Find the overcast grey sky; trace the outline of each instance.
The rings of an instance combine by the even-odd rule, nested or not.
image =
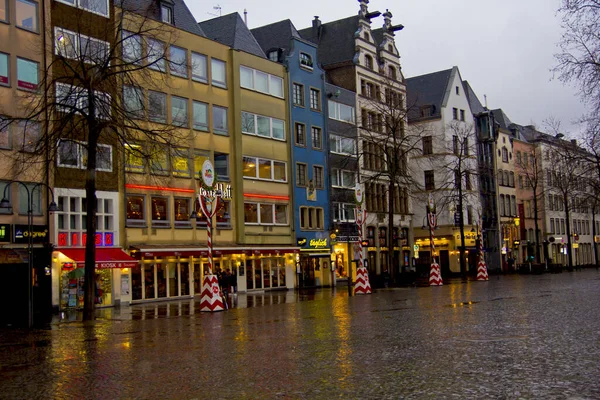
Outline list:
[[[401,64],[406,78],[458,66],[463,79],[468,80],[483,104],[486,94],[489,109],[502,108],[512,121],[524,125],[533,123],[542,128],[542,121],[551,116],[561,121],[564,133],[575,134],[580,129],[572,123],[585,112],[575,90],[553,79],[550,70],[555,63],[553,55],[557,50],[556,44],[561,36],[560,22],[556,12],[560,0],[459,0],[455,1],[441,0],[371,0],[368,11],[385,11],[388,7],[393,15],[392,24],[402,24],[406,27],[396,35],[396,43],[401,55]],[[358,14],[358,0],[342,0],[317,2],[293,1],[268,2],[255,0],[215,0],[211,1],[185,0],[197,20],[202,21],[212,18],[220,12],[212,7],[220,6],[222,15],[248,10],[248,26],[253,28],[290,18],[298,30],[308,27],[316,14],[324,23]],[[377,29],[383,25],[383,17],[372,20],[372,26]]]

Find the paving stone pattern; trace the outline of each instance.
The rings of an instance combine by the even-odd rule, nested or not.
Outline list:
[[[0,329],[0,399],[333,399],[600,399],[600,271],[591,269],[554,275],[491,277],[489,282],[460,282],[440,287],[385,289],[370,295],[349,297],[343,288],[335,292],[325,289],[310,293],[291,292],[238,297],[245,306],[218,313],[200,313],[195,301],[180,301],[99,311],[99,319],[90,323],[61,321],[45,329],[29,331]]]

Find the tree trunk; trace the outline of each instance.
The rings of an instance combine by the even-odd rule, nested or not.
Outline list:
[[[95,120],[89,122],[90,129],[88,137],[88,158],[85,190],[87,207],[86,212],[86,223],[85,264],[84,301],[83,320],[93,320],[95,316],[96,282],[95,271],[95,244],[96,222],[96,150],[99,134],[97,131]]]
[[[459,254],[460,271],[462,279],[467,277],[467,273],[465,255],[465,246],[464,227],[464,223],[463,216],[464,218],[463,207],[463,203],[462,180],[462,174],[459,174],[461,180],[459,183],[458,190],[459,200],[458,207],[460,214],[460,224],[459,224],[461,244]]]
[[[570,214],[568,206],[569,207],[567,194],[563,195],[563,200],[565,208],[566,229],[567,237],[567,251],[569,270],[573,270],[573,263],[572,254],[573,250],[572,245],[572,241],[570,225]]]
[[[390,180],[389,187],[388,210],[388,244],[387,242],[388,252],[387,256],[388,274],[383,276],[385,280],[386,276],[392,277],[392,271],[396,271],[395,270],[393,263],[394,258],[393,257],[394,250],[393,239],[394,214],[393,205],[395,184],[393,180]]]
[[[541,263],[540,247],[539,238],[540,228],[539,230],[538,211],[537,194],[537,190],[534,189],[534,199],[533,197],[534,205],[534,212],[535,234],[535,238],[534,242],[535,246],[535,253],[536,261],[537,263]]]

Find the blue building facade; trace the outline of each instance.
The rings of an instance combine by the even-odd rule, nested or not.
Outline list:
[[[290,122],[289,130],[292,159],[291,168],[294,190],[294,220],[297,243],[301,250],[297,262],[297,282],[300,287],[321,286],[329,286],[335,284],[335,277],[332,273],[331,266],[330,210],[330,186],[328,170],[327,98],[325,88],[325,74],[318,61],[316,45],[302,39],[289,19],[252,30],[253,35],[271,60],[282,63],[286,66],[289,74]]]

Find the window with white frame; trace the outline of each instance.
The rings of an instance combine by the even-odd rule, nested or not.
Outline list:
[[[110,43],[58,27],[54,27],[55,45],[55,54],[66,58],[85,62],[91,64],[104,64],[110,55]],[[132,58],[126,61],[132,62],[141,60],[141,39],[137,35],[138,45],[137,49],[135,42],[136,36],[130,33],[123,43],[123,56]]]
[[[188,78],[187,63],[187,50],[173,45],[171,44],[170,49],[169,70],[172,75],[184,78]]]
[[[64,140],[60,140],[57,147],[57,166],[61,167],[82,169],[86,169],[88,160],[87,159],[87,143],[83,142]],[[112,172],[112,146],[104,144],[98,144],[96,150],[96,171]]]
[[[274,204],[264,203],[244,202],[244,220],[246,225],[288,225],[288,219],[287,213],[288,204]]]
[[[107,17],[109,17],[109,0],[56,0],[63,3],[79,8],[83,9],[87,11]]]
[[[242,163],[243,175],[245,178],[249,178],[280,182],[287,182],[287,172],[286,163],[284,162],[248,156],[243,156]]]
[[[303,52],[300,52],[299,57],[300,66],[308,69],[311,70],[313,69],[313,61],[311,55],[308,54]]]
[[[164,23],[172,25],[174,23],[173,14],[173,8],[168,5],[165,4],[161,4],[161,21]]]
[[[294,82],[292,88],[292,94],[293,104],[297,106],[304,106],[304,85],[297,83]]]
[[[312,126],[311,129],[311,136],[312,148],[314,149],[321,150],[323,146],[322,141],[322,129],[318,127]]]
[[[162,72],[166,72],[166,67],[165,44],[161,41],[150,38],[146,38],[147,50],[147,56],[146,61],[149,68]]]
[[[89,112],[87,91],[86,89],[61,83],[55,83],[55,89],[56,103],[58,104],[57,109],[62,112],[76,114],[87,113]],[[94,91],[94,97],[96,102],[95,107],[95,113],[98,118],[108,119],[111,113],[111,97],[106,93]]]
[[[257,135],[263,137],[271,138],[279,140],[285,140],[285,122],[282,120],[246,112],[242,112],[242,132],[248,134]]]
[[[331,170],[331,185],[335,187],[350,188],[354,188],[356,185],[356,172],[352,171],[340,169],[335,169],[335,168]]]
[[[355,222],[355,215],[356,205],[351,203],[333,203],[333,213],[334,213],[333,217],[334,221],[339,222]]]
[[[351,106],[333,101],[329,100],[328,104],[329,118],[346,122],[354,124],[355,120],[355,108]]]
[[[258,70],[243,66],[240,66],[240,83],[241,87],[252,90],[271,95],[276,97],[283,98],[283,79],[279,77]]]
[[[226,73],[226,65],[225,61],[219,60],[211,57],[211,79],[212,85],[217,87],[226,88],[227,84]]]
[[[207,60],[207,56],[199,53],[191,52],[191,58],[192,80],[204,83],[208,82]]]
[[[315,111],[320,111],[321,109],[321,99],[320,90],[312,88],[310,88],[310,108]]]
[[[356,157],[356,139],[341,136],[332,134],[330,137],[330,152],[345,155]]]
[[[39,32],[38,4],[36,1],[24,0],[16,0],[15,5],[16,26],[20,28],[28,30],[34,32]]]

